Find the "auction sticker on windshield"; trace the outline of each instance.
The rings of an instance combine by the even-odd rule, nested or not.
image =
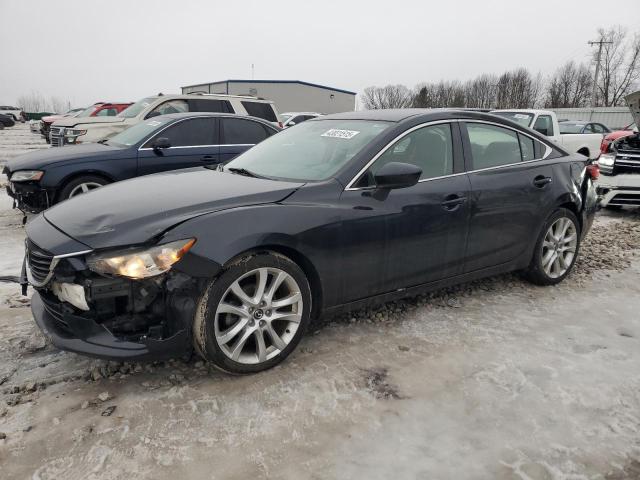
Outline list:
[[[346,139],[350,139],[360,133],[359,131],[346,130],[338,129],[331,129],[320,135],[323,137],[337,138]]]

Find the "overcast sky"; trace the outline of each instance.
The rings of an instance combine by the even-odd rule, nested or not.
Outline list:
[[[523,66],[535,72],[549,73],[569,59],[588,61],[590,49],[586,41],[597,39],[597,27],[621,24],[631,31],[640,31],[636,0],[608,5],[600,0],[509,1],[505,0],[385,1],[298,1],[96,0],[0,0],[0,73],[0,104],[15,103],[19,96],[33,91],[70,100],[73,106],[83,106],[98,101],[133,101],[156,92],[179,93],[179,86],[233,78],[251,78],[251,63],[255,64],[255,79],[297,79],[360,92],[365,86],[401,83],[411,87],[420,82],[447,79],[466,80],[484,72],[496,73]]]

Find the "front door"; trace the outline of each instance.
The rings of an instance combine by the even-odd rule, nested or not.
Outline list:
[[[428,125],[411,131],[388,148],[350,188],[344,191],[341,200],[345,208],[345,219],[342,230],[344,248],[343,253],[342,291],[349,292],[351,297],[362,298],[386,292],[427,283],[461,274],[463,270],[467,237],[469,180],[462,170],[462,151],[456,122]],[[423,169],[419,183],[409,188],[386,190],[375,189],[374,175],[382,166],[391,162],[411,163]]]
[[[217,119],[210,117],[206,118],[193,118],[180,121],[159,132],[140,148],[138,154],[138,175],[142,175],[197,166],[209,165],[219,163],[220,155],[218,142]],[[167,138],[170,144],[169,148],[153,149],[154,141],[159,138]]]
[[[471,184],[469,238],[465,271],[470,272],[507,263],[519,259],[536,239],[540,229],[553,206],[553,196],[549,194],[549,189],[553,188],[553,170],[550,163],[540,159],[546,150],[545,146],[528,136],[506,127],[478,122],[467,122],[462,128],[469,169],[469,177]]]

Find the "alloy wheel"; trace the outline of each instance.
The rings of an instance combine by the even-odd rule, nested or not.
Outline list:
[[[304,305],[300,287],[292,276],[283,270],[272,267],[263,267],[248,272],[233,282],[227,289],[217,307],[214,320],[215,338],[223,353],[233,361],[244,364],[259,364],[276,356],[284,350],[294,337],[301,321]]]
[[[551,278],[558,278],[565,274],[571,266],[576,253],[578,240],[576,226],[572,220],[566,217],[561,217],[554,222],[548,229],[543,242],[542,247],[541,263],[545,273]]]
[[[90,191],[103,186],[102,184],[95,182],[85,182],[87,183],[82,183],[73,188],[69,194],[68,198],[72,198],[75,196],[86,193]]]

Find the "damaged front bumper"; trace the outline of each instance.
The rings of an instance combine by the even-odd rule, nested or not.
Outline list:
[[[154,360],[180,356],[192,350],[192,326],[197,303],[208,282],[219,266],[213,262],[195,255],[191,259],[188,253],[166,273],[140,280],[98,274],[88,268],[85,258],[91,252],[86,246],[72,239],[50,225],[41,214],[27,225],[26,254],[21,277],[24,290],[27,284],[36,289],[31,302],[33,315],[39,327],[58,348],[90,356],[116,360],[132,359],[139,360]],[[43,249],[39,245],[48,245],[48,250]]]
[[[31,182],[21,183],[23,182],[8,182],[6,187],[7,193],[14,201],[13,207],[18,209],[25,213],[39,213],[51,206],[54,194],[53,192],[43,188],[38,184]]]
[[[597,190],[600,206],[605,207],[620,207],[624,206],[635,207],[640,207],[640,174],[619,174],[614,176],[602,177],[598,180]]]

